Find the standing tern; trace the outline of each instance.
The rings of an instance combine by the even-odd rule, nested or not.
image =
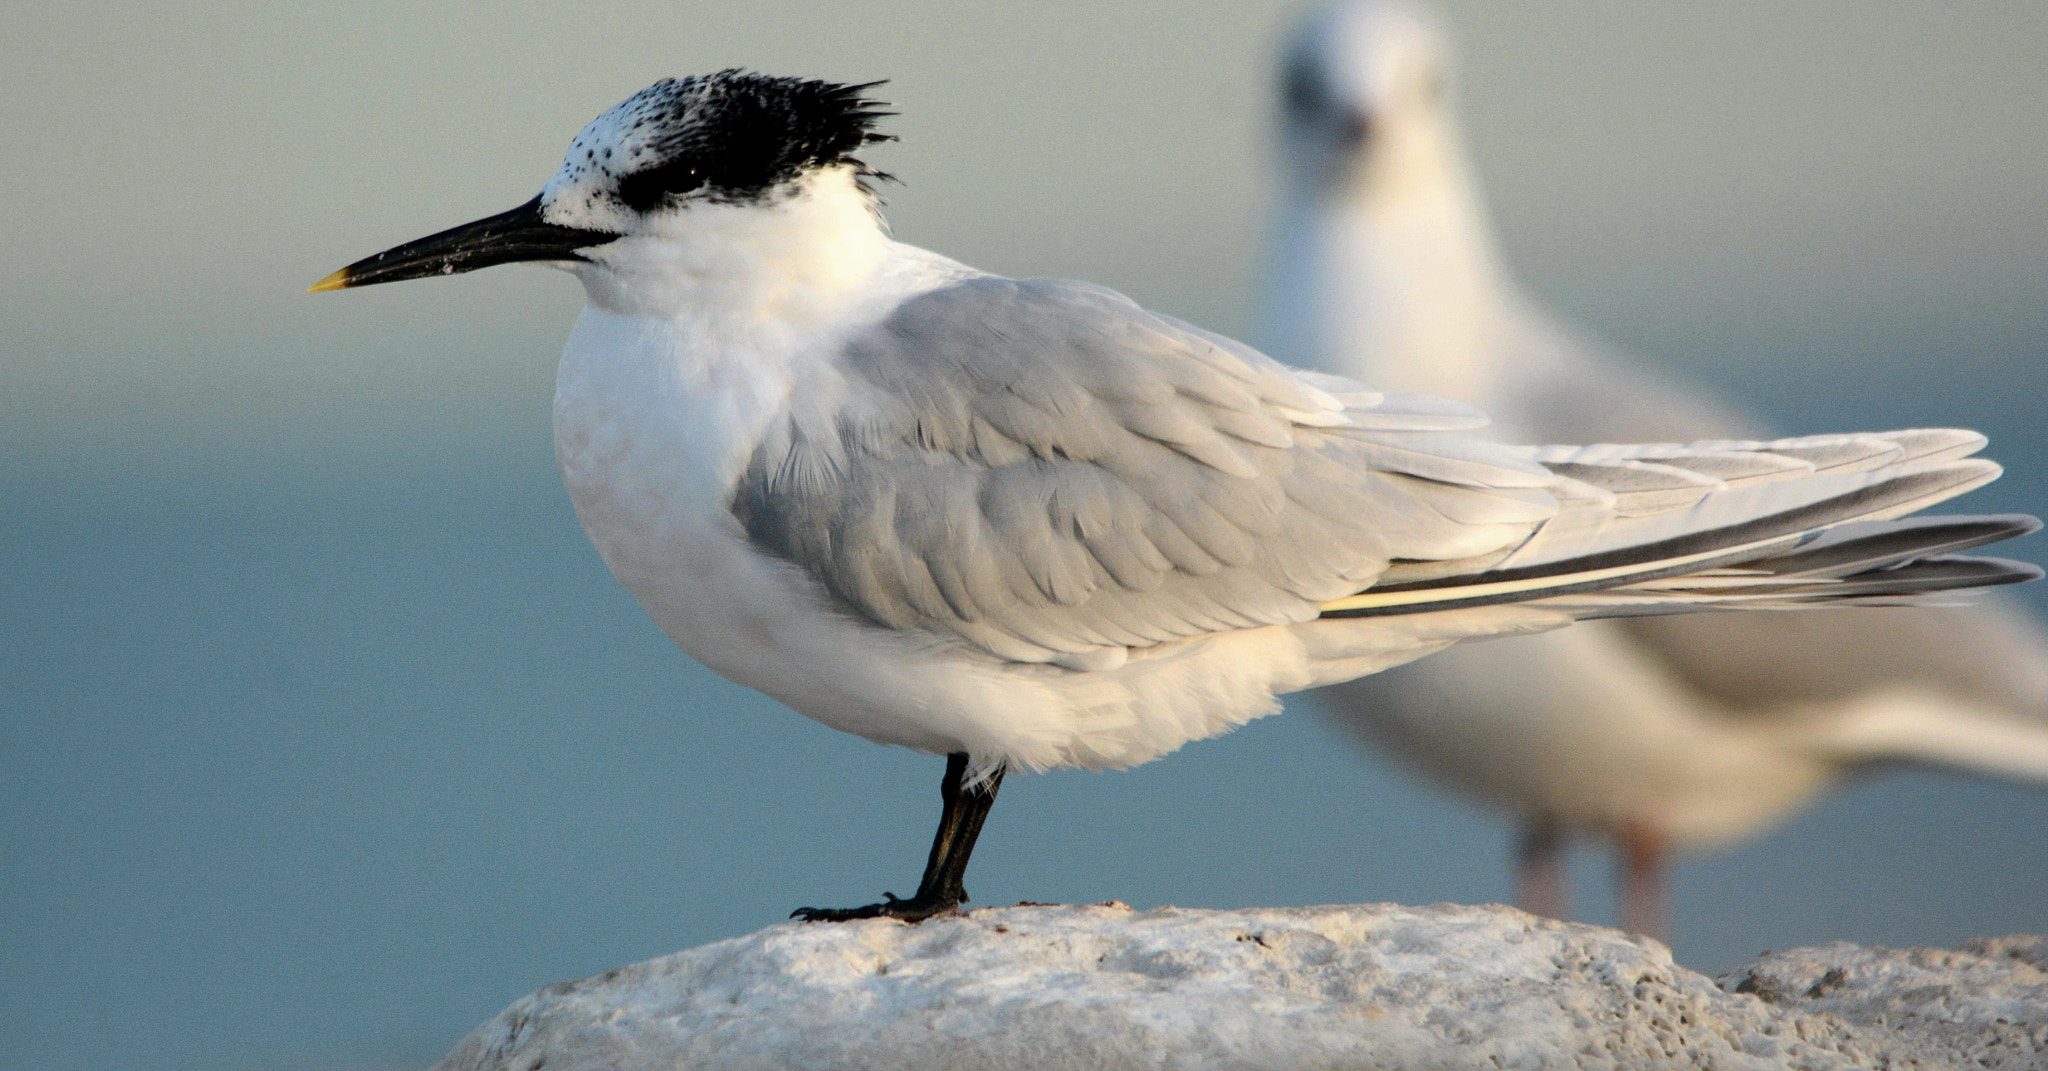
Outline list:
[[[1945,430],[1649,447],[1504,447],[1468,433],[1484,419],[1464,406],[1292,370],[1236,342],[1154,313],[1092,284],[995,277],[887,237],[860,151],[885,138],[869,88],[730,71],[656,83],[598,117],[572,142],[563,167],[528,204],[361,260],[314,285],[319,290],[442,275],[518,260],[555,264],[579,277],[589,298],[561,358],[554,411],[558,460],[582,526],[613,573],[677,645],[706,666],[838,730],[947,757],[941,824],[916,895],[852,909],[799,909],[802,919],[923,918],[957,908],[969,854],[1005,770],[1129,767],[1279,709],[1275,695],[1376,671],[1467,639],[1561,627],[1580,617],[1910,598],[1922,592],[2033,579],[2033,566],[1949,553],[2032,530],[2031,518],[1896,518],[1994,479],[1975,433]]]
[[[1457,790],[1515,814],[1521,822],[1520,899],[1529,909],[1562,917],[1567,905],[1559,850],[1568,831],[1592,831],[1620,842],[1623,926],[1662,937],[1666,925],[1659,862],[1667,846],[1708,847],[1761,831],[1848,771],[1897,760],[2048,782],[2048,640],[2037,623],[2000,604],[1848,613],[1634,618],[1458,650],[1322,694],[1323,704],[1351,727]],[[1370,2],[1335,5],[1308,18],[1285,55],[1281,207],[1262,340],[1279,357],[1384,387],[1449,396],[1489,412],[1499,437],[1520,441],[1628,441],[1646,435],[1754,437],[1760,424],[1701,394],[1638,369],[1578,337],[1523,296],[1505,269],[1457,133],[1445,36],[1426,13],[1402,3]]]

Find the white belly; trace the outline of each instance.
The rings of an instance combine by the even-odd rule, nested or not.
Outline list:
[[[860,200],[851,231],[826,242],[785,233],[810,202],[798,197],[777,213],[705,217],[751,231],[745,242],[683,237],[616,246],[603,267],[578,270],[592,299],[565,348],[557,385],[555,423],[558,458],[581,523],[608,567],[662,629],[688,654],[733,681],[759,690],[829,726],[879,742],[938,752],[966,751],[979,764],[1028,769],[1131,766],[1279,708],[1273,694],[1315,680],[1304,644],[1286,629],[1250,630],[1155,647],[1115,671],[1085,672],[1038,664],[1008,663],[939,631],[878,625],[833,598],[806,572],[752,546],[730,507],[732,490],[765,436],[783,434],[794,409],[808,420],[828,419],[846,399],[839,344],[918,293],[975,274],[952,261],[880,239]],[[1371,659],[1376,652],[1338,649],[1330,657]]]
[[[686,324],[591,310],[580,319],[562,358],[555,408],[557,455],[580,522],[608,567],[660,627],[689,655],[736,683],[754,688],[835,729],[928,752],[968,752],[979,763],[1030,769],[1133,766],[1280,708],[1274,696],[1328,677],[1331,662],[1361,673],[1420,654],[1463,634],[1458,618],[1440,623],[1441,639],[1419,635],[1405,619],[1241,630],[1146,648],[1117,669],[1096,671],[1006,662],[936,631],[884,628],[837,602],[806,572],[754,548],[730,508],[731,488],[755,449],[793,397],[816,403],[841,387],[833,366],[793,358],[753,339],[743,351],[722,353]],[[1507,610],[1467,614],[1482,633]]]
[[[1632,823],[1647,823],[1683,843],[1709,844],[1743,835],[1780,818],[1832,778],[1835,765],[1785,734],[1715,709],[1671,680],[1610,622],[1585,622],[1557,632],[1460,646],[1380,676],[1330,688],[1327,705],[1339,719],[1459,790],[1522,814],[1615,832]]]

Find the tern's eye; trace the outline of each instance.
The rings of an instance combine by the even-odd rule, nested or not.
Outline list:
[[[665,205],[673,198],[685,195],[705,185],[708,176],[699,164],[689,158],[681,158],[624,176],[619,180],[618,197],[634,211],[645,212]]]

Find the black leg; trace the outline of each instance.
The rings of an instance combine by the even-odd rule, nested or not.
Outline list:
[[[851,909],[798,908],[790,917],[808,921],[841,921],[870,918],[892,918],[914,923],[936,915],[951,913],[969,899],[963,884],[965,870],[974,845],[1002,781],[1004,771],[999,768],[985,783],[971,788],[963,787],[969,757],[963,753],[950,753],[942,791],[943,811],[918,891],[911,899],[900,899],[886,892],[884,902]]]

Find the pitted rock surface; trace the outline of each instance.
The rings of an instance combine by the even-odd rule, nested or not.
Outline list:
[[[1998,1026],[2042,1022],[2048,1002],[2032,947],[2013,943],[1979,953],[1882,953],[1906,964],[1878,970],[1847,945],[1765,958],[1729,977],[1733,993],[1673,963],[1661,944],[1602,928],[1551,922],[1505,907],[1367,905],[1245,910],[1133,909],[1114,905],[989,908],[913,926],[891,921],[786,925],[539,990],[476,1030],[436,1071],[649,1071],[680,1068],[985,1069],[1380,1069],[1625,1068],[1798,1069],[1954,1067],[1982,1052],[2024,1068],[2043,1051],[2037,1026]],[[1896,1016],[1872,1018],[1856,1000],[1869,976],[1871,1000],[1903,1002]],[[1971,1047],[1970,1030],[1990,1030],[1998,1045]],[[1845,979],[1831,987],[1821,980],[1838,965]]]
[[[1867,1038],[1894,1035],[1940,1054],[1959,1067],[1998,1069],[2048,1069],[2048,962],[2048,939],[2034,934],[1972,940],[1960,950],[1867,948],[1845,943],[1768,954],[1720,978],[1720,985],[1733,992],[1751,994],[1784,1011],[1837,1019],[1862,1031]]]

